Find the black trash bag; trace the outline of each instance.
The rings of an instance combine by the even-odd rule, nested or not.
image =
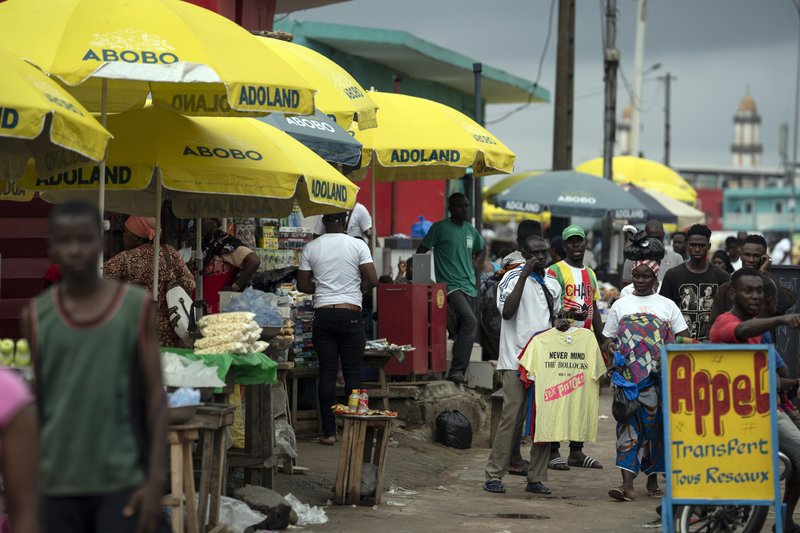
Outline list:
[[[458,449],[467,449],[471,448],[473,433],[470,421],[464,414],[457,410],[452,411],[444,411],[439,414],[436,419],[436,426],[435,441],[441,444]]]

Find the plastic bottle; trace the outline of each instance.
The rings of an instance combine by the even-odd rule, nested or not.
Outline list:
[[[31,359],[31,355],[29,343],[26,339],[18,339],[16,343],[16,351],[14,359],[15,365],[18,366],[25,367],[30,366]]]
[[[348,399],[348,412],[351,413],[356,414],[359,412],[360,402],[360,395],[358,389],[353,389]]]
[[[14,343],[12,339],[3,339],[0,342],[0,365],[5,366],[11,366],[13,362],[14,358]]]
[[[367,389],[362,389],[360,395],[359,394],[358,413],[360,415],[366,415],[369,409],[369,398],[367,393]]]

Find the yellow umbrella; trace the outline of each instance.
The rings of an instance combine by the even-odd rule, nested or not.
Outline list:
[[[17,183],[13,181],[4,180],[0,180],[0,201],[28,202],[32,200],[35,194],[31,191],[27,191],[19,187]]]
[[[4,73],[0,80],[0,179],[16,180],[22,175],[31,156],[35,159],[38,173],[45,174],[90,160],[100,161],[103,157],[110,134],[92,117],[90,113],[62,88],[36,68],[8,52],[0,50],[0,69]]]
[[[693,206],[696,205],[697,193],[685,179],[672,169],[655,161],[629,156],[619,156],[613,158],[613,178],[616,183],[622,184],[629,183],[643,189],[655,190],[673,198]],[[603,176],[603,158],[597,158],[586,162],[576,167],[577,171],[593,174],[599,176]]]
[[[354,207],[358,188],[313,152],[287,134],[259,120],[250,118],[231,118],[189,117],[151,106],[141,110],[113,116],[109,119],[109,128],[116,136],[109,144],[107,172],[104,177],[109,189],[108,204],[110,210],[124,213],[157,216],[156,227],[160,227],[161,204],[164,197],[171,199],[174,212],[183,219],[213,216],[284,216],[289,214],[296,201],[306,215],[342,211]],[[99,186],[101,172],[99,167],[83,167],[40,179],[30,172],[19,182],[25,189],[42,191],[44,200],[59,202],[77,198],[88,199],[98,197],[91,192]],[[158,286],[158,264],[156,255],[154,286]],[[159,247],[161,235],[157,233],[153,246]]]
[[[540,222],[544,226],[550,226],[550,212],[546,211],[540,214],[536,214],[505,210],[487,201],[483,201],[483,223],[498,223],[519,222],[523,220],[532,220]]]
[[[265,49],[248,31],[222,16],[180,0],[9,0],[0,4],[0,18],[3,30],[0,34],[0,45],[28,60],[69,87],[82,103],[92,111],[120,112],[143,106],[149,93],[155,103],[192,115],[228,115],[238,112],[264,114],[274,111],[303,114],[313,113],[313,86],[292,67],[289,61]],[[106,87],[100,80],[108,80],[106,97]]]
[[[307,47],[277,39],[264,37],[259,39],[266,48],[276,55],[291,59],[292,66],[311,82],[318,91],[315,96],[315,106],[332,117],[343,129],[348,129],[355,120],[360,130],[377,127],[376,113],[377,107],[367,91],[343,68],[327,57]]]
[[[378,106],[380,118],[378,127],[372,129],[355,131],[355,137],[362,145],[362,165],[371,168],[376,180],[384,182],[429,179],[452,179],[463,176],[468,168],[472,168],[474,175],[479,176],[501,173],[511,173],[516,155],[487,130],[462,113],[445,105],[426,99],[393,93],[370,92],[370,96]],[[357,177],[363,177],[363,170]]]
[[[188,117],[154,106],[109,117],[109,129],[115,136],[109,144],[106,178],[110,210],[133,214],[154,214],[156,204],[151,200],[162,188],[151,184],[152,178],[163,183],[166,198],[171,198],[177,215],[186,218],[201,216],[283,216],[288,214],[297,200],[305,214],[319,214],[353,208],[358,188],[309,149],[285,133],[256,119],[232,118]],[[99,167],[86,166],[42,178],[29,171],[19,182],[24,189],[43,192],[45,198],[67,198],[51,192],[93,191],[99,187]]]

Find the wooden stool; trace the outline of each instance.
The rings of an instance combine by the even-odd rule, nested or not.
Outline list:
[[[171,490],[172,496],[164,499],[163,505],[172,507],[172,533],[184,533],[184,505],[188,516],[187,533],[200,533],[195,497],[195,490],[192,457],[192,444],[199,439],[199,425],[191,423],[169,427],[167,434],[170,452]]]
[[[219,511],[221,496],[224,491],[224,487],[226,451],[226,429],[233,423],[234,406],[207,404],[200,407],[191,422],[196,423],[201,427],[202,445],[202,451],[200,467],[200,478],[198,516],[199,523],[203,525],[203,531],[212,530],[219,525]]]
[[[383,482],[387,449],[393,417],[341,415],[344,420],[344,426],[338,467],[334,489],[334,504],[361,504],[376,505],[380,503],[383,486]],[[371,463],[377,467],[377,474],[374,498],[366,498],[362,503],[361,494],[362,463]]]
[[[306,435],[321,434],[322,430],[321,418],[319,410],[319,400],[317,395],[319,380],[319,368],[296,368],[288,369],[287,376],[290,382],[291,392],[290,408],[291,412],[291,423],[296,435]],[[312,409],[298,410],[298,381],[302,379],[308,379],[313,380],[314,392],[314,401]]]

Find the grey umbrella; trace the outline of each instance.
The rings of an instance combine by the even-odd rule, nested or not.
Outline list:
[[[592,175],[570,170],[565,171],[553,171],[533,176],[512,186],[495,197],[495,204],[506,210],[539,213],[549,210],[553,216],[580,216],[600,218],[610,212],[615,219],[641,219],[647,216],[647,207],[622,188],[610,181]]]
[[[315,115],[286,115],[282,113],[274,113],[258,119],[285,132],[309,148],[322,158],[331,163],[353,167],[357,167],[360,163],[362,145],[352,136],[321,111],[317,110]]]

